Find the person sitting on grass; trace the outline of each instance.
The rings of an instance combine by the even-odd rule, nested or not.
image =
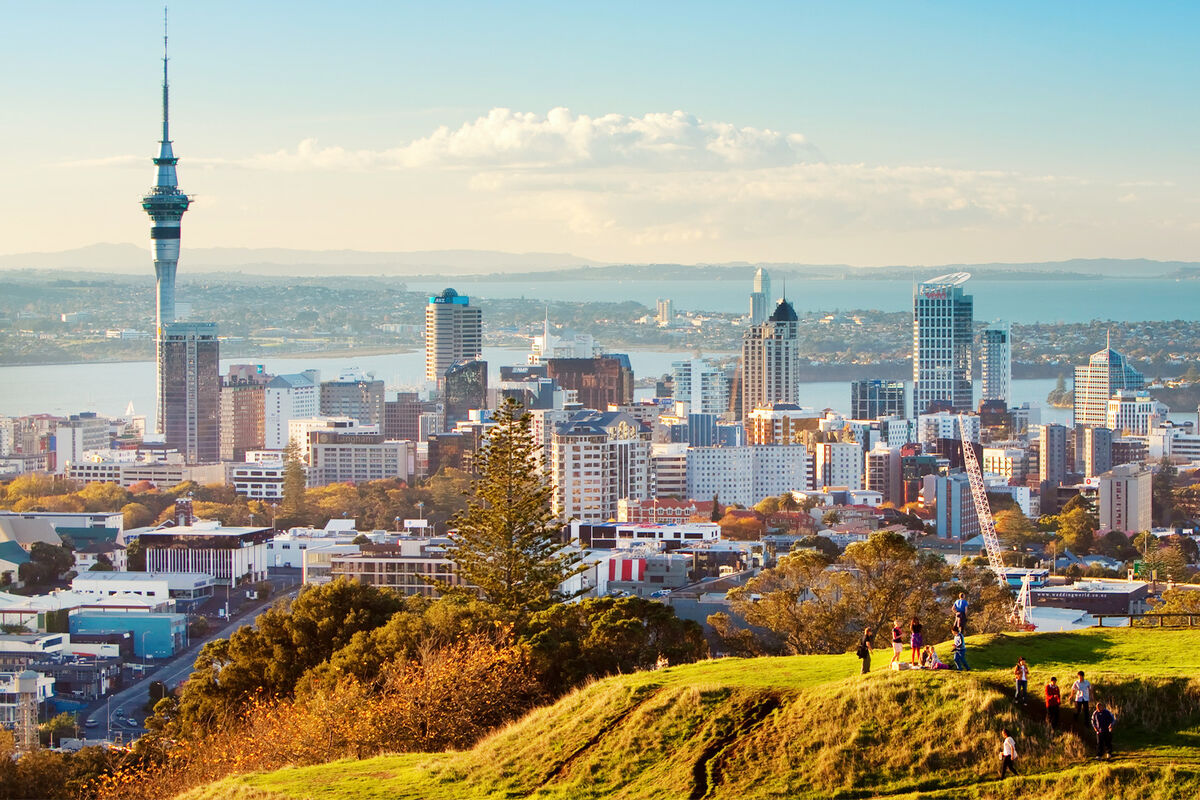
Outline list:
[[[939,670],[951,670],[950,666],[941,661],[932,645],[927,645],[924,649],[922,657],[922,667],[926,669]]]

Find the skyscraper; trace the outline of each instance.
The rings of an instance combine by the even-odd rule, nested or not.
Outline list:
[[[192,323],[171,323],[163,325],[158,345],[158,395],[163,403],[160,418],[167,448],[178,449],[188,463],[210,463],[219,461],[220,380],[219,371],[219,347],[216,322],[196,322]]]
[[[905,415],[906,403],[906,388],[903,381],[893,381],[877,379],[851,381],[851,418],[858,420],[877,420],[885,417]]]
[[[752,292],[750,296],[750,321],[752,325],[759,325],[765,322],[770,311],[772,301],[769,274],[760,266],[755,274]]]
[[[972,404],[971,361],[973,332],[973,299],[961,287],[971,276],[967,273],[955,273],[941,276],[919,284],[914,296],[913,347],[914,415],[921,415],[932,405],[958,412],[970,412]]]
[[[1123,355],[1107,347],[1090,356],[1088,364],[1075,367],[1074,382],[1074,421],[1075,425],[1107,426],[1109,400],[1120,390],[1134,390],[1143,388],[1145,381],[1143,374],[1128,365]]]
[[[726,413],[730,404],[731,378],[727,370],[709,361],[697,358],[672,362],[673,390],[673,400],[689,402],[691,412],[719,415]]]
[[[1003,401],[1006,406],[1011,402],[1011,330],[1008,322],[996,322],[983,329],[980,337],[981,387],[981,401],[998,400]]]
[[[437,295],[429,297],[426,312],[425,346],[426,350],[426,380],[442,384],[446,370],[458,361],[482,358],[482,317],[480,308],[470,306],[469,297],[458,294],[453,288],[447,288]]]
[[[799,386],[798,329],[798,318],[792,304],[785,299],[780,301],[771,316],[762,324],[753,326],[743,335],[742,350],[742,418],[746,418],[759,406],[774,403],[797,403]]]
[[[162,135],[159,155],[153,161],[157,169],[157,178],[154,186],[142,199],[142,206],[152,221],[151,236],[154,246],[154,261],[156,277],[156,361],[158,365],[157,424],[156,431],[166,433],[165,402],[162,392],[165,382],[161,372],[164,362],[162,355],[164,327],[175,321],[175,282],[180,246],[180,222],[190,203],[190,198],[178,189],[176,169],[177,159],[174,155],[169,134],[168,72],[167,41],[164,12],[164,40],[162,102]]]

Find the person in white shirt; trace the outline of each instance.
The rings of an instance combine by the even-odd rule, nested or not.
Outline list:
[[[1004,778],[1009,770],[1014,776],[1018,775],[1015,765],[1018,756],[1015,746],[1015,742],[1008,729],[1002,729],[1001,733],[1004,737],[1001,754],[1002,760],[1000,775],[1000,779]]]
[[[1075,707],[1075,719],[1077,724],[1081,714],[1086,723],[1090,718],[1091,683],[1085,679],[1083,670],[1077,672],[1077,680],[1071,685],[1072,696]]]

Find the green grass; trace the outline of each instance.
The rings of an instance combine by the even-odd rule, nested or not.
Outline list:
[[[854,655],[718,660],[611,678],[576,691],[460,753],[394,755],[229,778],[185,795],[186,800],[394,800],[405,798],[496,800],[500,798],[854,798],[1010,798],[1053,800],[1082,797],[1158,800],[1200,796],[1200,671],[1200,631],[1092,630],[1081,632],[973,637],[969,651],[972,673],[889,671],[887,651],[876,651],[872,675],[861,678]],[[1100,699],[1108,699],[1119,711],[1116,762],[1088,763],[1088,742],[1069,732],[1052,733],[1034,716],[1012,707],[1010,670],[1020,654],[1031,664],[1030,689],[1035,696],[1052,673],[1067,687],[1076,669],[1086,669]],[[995,776],[1000,726],[1016,730],[1024,776],[998,783]]]

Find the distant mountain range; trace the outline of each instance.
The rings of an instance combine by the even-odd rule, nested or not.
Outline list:
[[[386,275],[405,279],[489,275],[515,278],[533,275],[543,279],[596,280],[649,278],[660,279],[746,279],[760,264],[748,262],[705,264],[609,264],[565,253],[512,253],[482,250],[444,250],[396,252],[341,250],[317,251],[281,248],[187,248],[181,261],[181,274],[195,276],[207,273],[236,273],[276,277],[331,277],[335,275]],[[895,279],[924,279],[946,272],[969,271],[978,278],[1034,280],[1073,278],[1168,278],[1195,279],[1200,276],[1200,262],[1160,261],[1145,259],[1073,259],[1049,262],[863,267],[839,264],[761,263],[776,276]],[[150,249],[136,245],[103,243],[64,251],[0,255],[0,270],[70,271],[143,274],[151,267]]]

